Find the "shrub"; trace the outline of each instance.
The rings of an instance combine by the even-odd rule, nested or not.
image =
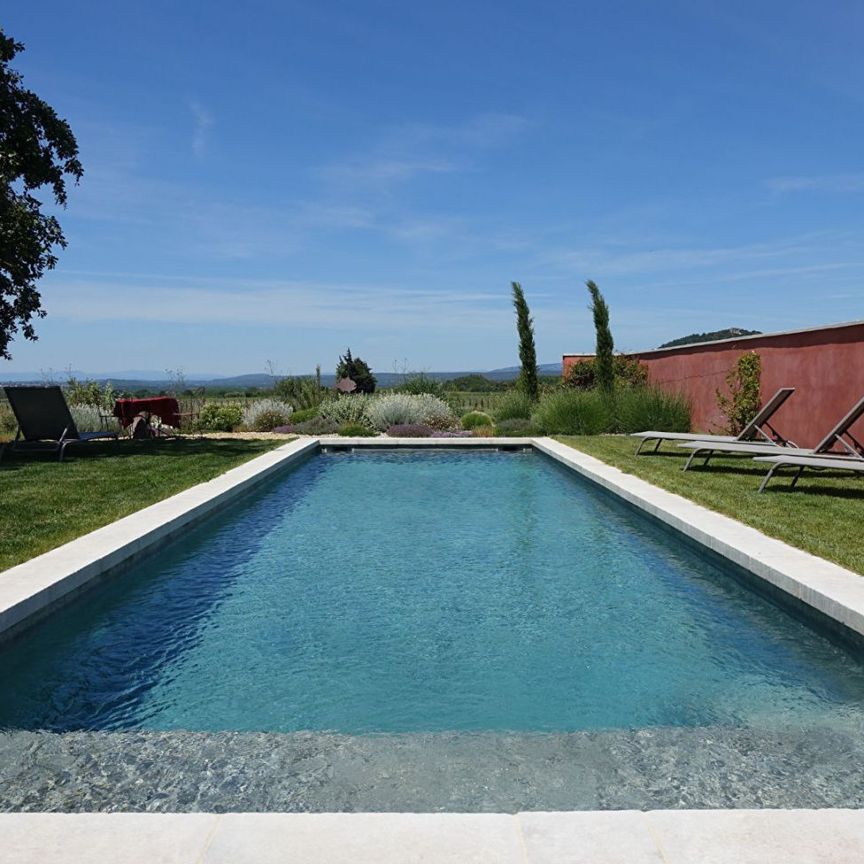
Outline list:
[[[434,428],[448,428],[454,425],[455,419],[449,406],[439,398],[430,394],[420,394],[416,395],[397,393],[393,393],[371,399],[368,403],[366,414],[373,428],[383,431],[395,425],[416,424],[427,425]]]
[[[491,416],[483,412],[477,411],[472,411],[465,414],[461,419],[461,423],[464,429],[471,430],[481,427],[493,425],[493,421]]]
[[[284,434],[291,434],[295,432],[295,426],[288,424],[275,427],[271,430],[273,433]]]
[[[647,430],[653,430],[671,432],[685,432],[690,430],[690,403],[684,395],[671,394],[656,388],[635,388],[616,391],[615,408],[615,432],[629,433]]]
[[[477,437],[481,438],[488,437],[494,437],[496,433],[495,428],[490,425],[474,427],[471,431],[472,437]]]
[[[718,390],[716,394],[718,407],[727,419],[726,431],[732,435],[738,435],[745,427],[750,420],[759,410],[761,402],[760,396],[761,382],[761,358],[756,352],[752,351],[741,355],[732,369],[728,372],[725,381],[730,393],[728,397]]]
[[[17,422],[11,409],[7,410],[4,405],[0,402],[0,435],[7,435],[11,436],[17,430]]]
[[[307,409],[294,410],[291,415],[291,423],[295,425],[312,419],[319,416],[319,408],[317,407],[305,408]]]
[[[84,403],[73,403],[69,405],[69,409],[77,429],[79,433],[107,431],[103,423],[100,409],[97,405]]]
[[[543,397],[531,423],[541,432],[551,434],[593,435],[616,432],[625,433],[653,429],[660,431],[687,431],[690,427],[690,413],[689,404],[685,397],[651,388],[626,388],[609,395],[598,389],[585,391],[567,390]]]
[[[472,434],[470,430],[433,430],[429,437],[434,438],[459,438],[472,437]]]
[[[511,391],[503,396],[495,412],[495,416],[498,422],[516,419],[529,419],[536,404],[531,398],[521,391]]]
[[[293,408],[288,403],[272,399],[260,399],[252,402],[246,406],[243,412],[243,425],[248,431],[263,432],[268,432],[277,426],[289,424]]]
[[[614,404],[609,395],[598,389],[585,391],[576,390],[562,391],[542,397],[532,420],[533,425],[543,433],[552,434],[593,435],[612,431],[614,427]]]
[[[275,383],[273,389],[276,397],[292,406],[295,412],[317,409],[325,396],[325,392],[314,377],[287,377],[279,380]]]
[[[298,434],[311,435],[321,435],[334,434],[339,427],[339,424],[320,416],[318,416],[309,420],[295,424],[289,428],[294,432]]]
[[[111,382],[106,382],[103,386],[94,380],[81,381],[71,376],[65,386],[65,392],[67,403],[71,406],[71,404],[96,406],[108,410],[113,408],[116,395]],[[87,430],[91,432],[100,430]]]
[[[614,378],[617,385],[623,385],[633,387],[645,386],[647,382],[648,368],[636,359],[621,355],[615,355],[613,362]],[[565,385],[578,389],[590,389],[596,386],[596,367],[593,359],[579,360],[571,366],[564,380]]]
[[[364,395],[344,395],[329,399],[322,402],[319,411],[322,418],[338,427],[350,423],[357,423],[368,427],[370,423],[367,413],[367,407],[370,400]]]
[[[243,421],[243,412],[240,406],[232,404],[222,405],[215,403],[205,403],[200,412],[196,425],[200,431],[212,431],[231,432],[240,426]]]
[[[340,436],[351,437],[366,437],[377,434],[377,433],[370,431],[368,427],[364,425],[356,423],[346,423],[338,429],[338,433]]]
[[[388,436],[393,437],[411,438],[412,437],[432,437],[434,430],[427,425],[421,424],[395,424],[387,429]]]
[[[514,418],[497,422],[496,429],[498,434],[504,436],[511,436],[515,437],[535,435],[536,431],[530,419],[518,418]]]

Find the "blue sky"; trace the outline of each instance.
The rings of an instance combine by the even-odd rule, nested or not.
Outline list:
[[[517,362],[509,283],[520,279],[535,316],[539,359],[545,362],[594,347],[584,279],[595,278],[609,302],[617,348],[636,351],[691,332],[733,325],[769,331],[861,318],[864,295],[864,6],[858,2],[559,2],[242,2],[63,2],[7,3],[0,24],[28,48],[16,64],[30,86],[68,119],[79,140],[86,174],[61,217],[70,245],[41,287],[49,317],[39,324],[39,342],[16,341],[3,371],[161,369],[220,374],[263,371],[267,359],[293,375],[331,367],[347,345],[380,370],[493,368]]]

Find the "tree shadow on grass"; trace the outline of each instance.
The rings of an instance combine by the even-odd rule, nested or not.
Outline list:
[[[266,442],[237,439],[165,439],[139,440],[121,439],[115,442],[86,442],[68,447],[62,463],[58,462],[57,450],[39,449],[14,451],[5,450],[0,461],[0,472],[19,470],[34,464],[51,463],[62,469],[63,465],[108,459],[123,460],[130,458],[160,457],[185,458],[197,456],[217,456],[227,460],[262,454],[274,448],[266,446]]]

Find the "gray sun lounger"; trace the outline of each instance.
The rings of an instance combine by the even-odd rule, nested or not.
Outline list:
[[[816,455],[806,456],[786,455],[782,456],[765,456],[755,457],[753,461],[772,463],[757,492],[763,492],[774,473],[780,467],[794,467],[798,469],[792,480],[791,488],[795,487],[805,468],[813,468],[819,470],[829,469],[851,471],[857,473],[864,474],[864,458],[855,458],[848,456],[838,456],[834,458]]]
[[[117,432],[89,432],[79,433],[60,386],[4,386],[6,396],[18,424],[16,438],[6,446],[10,451],[27,449],[54,450],[58,451],[58,460],[62,461],[67,447],[72,444],[101,439],[117,438]]]
[[[791,443],[781,436],[770,424],[770,419],[795,390],[792,386],[779,389],[737,436],[693,433],[660,432],[655,430],[631,433],[631,437],[635,437],[641,439],[634,455],[639,455],[645,443],[649,441],[657,441],[651,453],[656,453],[662,441],[666,440],[679,442],[684,441],[713,441],[725,443],[743,442],[769,443],[775,446],[784,446]]]
[[[850,458],[864,460],[864,446],[851,434],[850,429],[855,422],[864,415],[864,398],[863,396],[814,448],[785,447],[782,451],[783,456],[828,458],[839,459]],[[697,456],[704,456],[703,468],[714,454],[726,455],[769,456],[775,456],[781,453],[775,446],[734,442],[718,442],[702,439],[701,440],[681,443],[679,447],[693,450],[684,467],[686,471]],[[837,445],[842,446],[846,452],[845,456],[830,451]]]

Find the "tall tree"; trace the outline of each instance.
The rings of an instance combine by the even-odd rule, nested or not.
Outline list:
[[[52,250],[57,246],[66,247],[66,241],[57,218],[42,212],[42,202],[31,193],[45,186],[49,187],[57,206],[65,207],[67,198],[65,180],[67,174],[77,182],[83,175],[76,140],[68,124],[49,105],[23,86],[21,75],[8,65],[25,46],[9,37],[0,29],[0,359],[10,359],[9,344],[19,329],[26,339],[36,340],[33,319],[45,316],[36,284],[45,272],[52,269],[58,261]]]
[[[336,379],[347,378],[356,383],[356,393],[374,393],[377,381],[368,364],[360,358],[352,355],[349,347],[344,355],[339,356],[336,372]]]
[[[512,282],[513,305],[516,311],[519,342],[520,373],[517,386],[532,399],[537,399],[539,388],[533,322],[520,282]]]
[[[595,379],[598,387],[607,392],[612,392],[614,385],[614,343],[609,324],[609,310],[605,300],[598,287],[591,279],[585,282],[592,299],[592,309],[596,337],[595,358]]]

